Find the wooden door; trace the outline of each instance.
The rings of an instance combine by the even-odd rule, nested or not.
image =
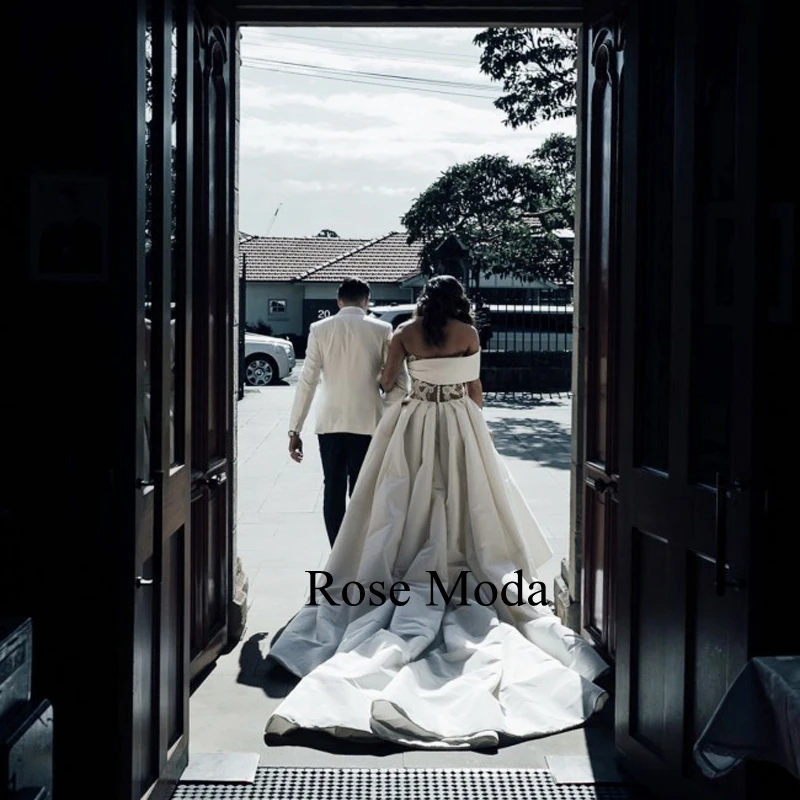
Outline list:
[[[620,118],[624,53],[622,19],[613,8],[597,9],[595,22],[584,31],[583,58],[585,97],[584,115],[585,149],[584,207],[586,254],[583,282],[586,308],[586,339],[584,375],[584,527],[582,627],[607,657],[613,658],[615,646],[614,629],[614,602],[615,598],[614,555],[617,514],[618,458],[616,443],[618,398],[617,393],[618,329],[620,175],[622,154],[620,148]]]
[[[141,286],[143,388],[139,461],[134,639],[133,798],[168,798],[188,761],[189,651],[188,647],[189,489],[190,440],[187,435],[190,416],[186,392],[189,364],[191,281],[187,280],[191,263],[190,230],[191,185],[188,180],[192,148],[186,119],[191,106],[186,102],[191,85],[190,55],[192,50],[189,10],[185,2],[151,4],[147,10],[145,33],[147,110],[145,156],[145,268]]]
[[[232,79],[232,33],[222,5],[196,7],[194,21],[195,59],[194,63],[195,187],[193,301],[192,442],[191,502],[192,555],[190,584],[191,602],[191,676],[195,679],[219,654],[228,641],[228,603],[231,574],[231,472],[233,445],[232,413],[233,361],[232,320],[233,280],[232,247],[233,235],[231,134],[233,110]]]
[[[606,289],[603,246],[589,251],[590,353],[587,373],[608,380],[606,393],[590,383],[588,420],[606,420],[605,438],[588,436],[587,624],[616,659],[616,745],[626,766],[662,797],[744,797],[743,771],[713,782],[702,777],[693,762],[692,745],[749,655],[750,536],[761,510],[754,482],[753,433],[756,275],[758,266],[755,243],[757,36],[756,2],[743,0],[718,17],[713,4],[674,0],[666,3],[630,3],[610,15],[590,14],[586,35],[591,59],[588,64],[588,240],[608,245],[611,289]],[[603,367],[604,341],[615,341],[614,331],[620,332]],[[619,68],[607,78],[612,51]],[[596,122],[598,104],[611,122]],[[608,456],[598,459],[598,445],[605,443]],[[618,93],[608,93],[616,74]]]

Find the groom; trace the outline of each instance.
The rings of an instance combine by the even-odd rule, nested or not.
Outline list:
[[[368,283],[356,277],[347,277],[339,287],[337,297],[339,313],[310,325],[304,364],[298,383],[290,418],[289,451],[292,459],[300,463],[303,457],[303,444],[300,434],[322,376],[322,402],[317,412],[316,426],[324,477],[323,513],[328,536],[332,546],[345,513],[347,494],[351,495],[374,431],[382,413],[383,403],[379,391],[379,377],[387,356],[393,326],[366,314],[371,293]]]

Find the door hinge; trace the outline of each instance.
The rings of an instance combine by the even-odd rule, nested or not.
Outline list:
[[[745,490],[745,486],[740,480],[735,480],[729,485],[722,473],[716,473],[715,521],[715,587],[717,596],[724,596],[727,588],[740,589],[744,587],[744,581],[729,577],[729,568],[727,564],[728,505],[728,501],[736,497]]]

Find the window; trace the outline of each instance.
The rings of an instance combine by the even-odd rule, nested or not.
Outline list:
[[[285,315],[287,312],[287,301],[282,299],[278,300],[272,299],[268,301],[268,312],[270,316],[279,315]]]

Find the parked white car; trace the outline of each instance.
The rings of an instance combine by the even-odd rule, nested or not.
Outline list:
[[[368,313],[380,319],[391,323],[393,328],[397,328],[397,326],[411,318],[416,308],[416,303],[409,303],[407,304],[398,304],[374,306],[369,307]]]
[[[249,332],[245,332],[245,353],[244,382],[250,386],[265,386],[277,383],[290,375],[296,363],[294,348],[292,342],[286,339]]]

